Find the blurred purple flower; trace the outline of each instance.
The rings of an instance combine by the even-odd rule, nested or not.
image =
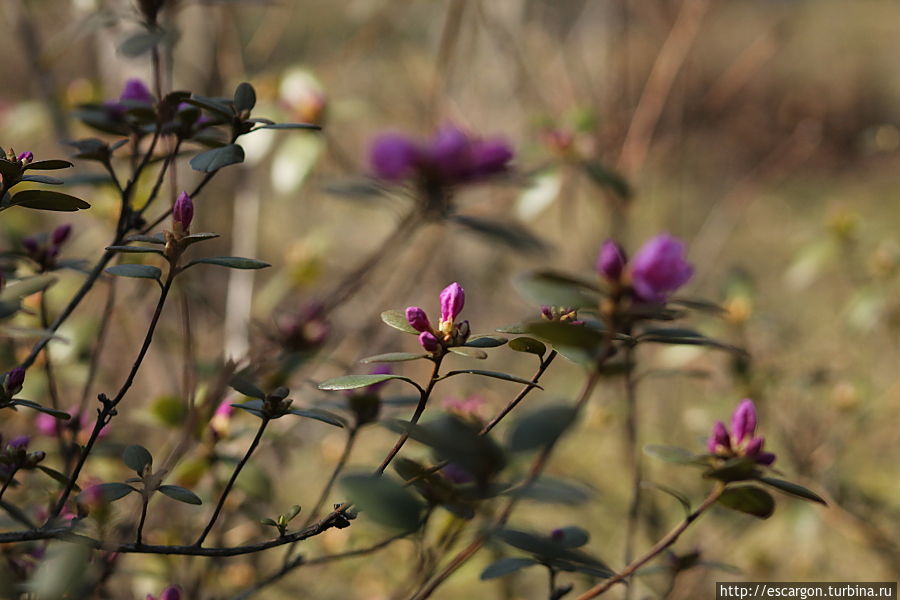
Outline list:
[[[714,426],[713,431],[707,443],[707,448],[710,453],[723,458],[729,458],[741,456],[749,458],[762,465],[771,465],[777,457],[772,453],[763,451],[764,437],[755,435],[758,418],[754,403],[748,398],[741,401],[732,416],[732,428],[730,433],[725,425],[719,420]]]
[[[685,260],[685,249],[683,243],[668,234],[661,234],[651,239],[636,253],[631,265],[631,279],[636,296],[643,301],[652,302],[664,302],[668,294],[688,282],[693,274],[693,266]]]
[[[445,125],[438,130],[429,142],[420,143],[407,136],[395,133],[383,134],[375,139],[370,149],[370,164],[375,175],[388,181],[397,182],[415,177],[429,187],[438,187],[481,180],[506,171],[514,155],[510,145],[499,139],[480,139],[469,135],[461,129],[452,125]]]
[[[469,473],[454,463],[449,463],[441,469],[441,472],[444,477],[452,483],[459,485],[472,482],[474,479]]]
[[[34,155],[30,150],[25,152],[21,153],[17,156],[17,160],[21,162],[26,165],[31,163],[34,159]]]
[[[617,282],[620,278],[627,262],[625,251],[618,243],[608,238],[602,245],[595,264],[595,269],[606,279],[611,282]]]
[[[154,104],[154,97],[143,81],[137,78],[130,78],[125,83],[119,99],[120,102],[139,102],[149,104]]]
[[[72,231],[72,224],[63,224],[54,229],[51,235],[51,240],[53,245],[58,246],[62,245],[70,236]]]
[[[480,412],[485,403],[485,399],[481,395],[474,394],[464,398],[453,397],[444,399],[441,404],[442,408],[447,411],[456,413],[465,416],[479,417]]]
[[[6,373],[6,375],[4,383],[6,391],[9,395],[13,395],[19,391],[24,383],[26,373],[26,369],[22,366],[18,366]]]
[[[393,374],[393,368],[388,364],[381,364],[373,368],[369,373],[371,375]],[[364,388],[365,392],[369,394],[377,394],[377,392],[389,382],[389,380],[373,384]]]

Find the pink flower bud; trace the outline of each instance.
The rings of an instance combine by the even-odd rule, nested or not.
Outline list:
[[[7,393],[13,395],[21,390],[23,384],[25,379],[26,369],[20,366],[13,369],[6,374],[4,385]]]
[[[453,322],[463,309],[465,300],[465,294],[464,290],[458,283],[454,282],[445,288],[440,294],[441,318],[441,322]]]
[[[71,224],[64,224],[59,226],[52,232],[51,239],[54,245],[58,246],[64,243],[69,237],[71,233],[72,229]]]
[[[732,416],[732,433],[735,444],[740,444],[746,439],[752,437],[757,425],[757,413],[753,401],[748,398],[741,401]]]
[[[162,593],[159,600],[181,600],[182,595],[180,590],[181,589],[175,586],[168,586]]]
[[[419,342],[422,347],[428,352],[435,352],[440,348],[440,344],[438,340],[432,333],[428,332],[424,332],[419,335]]]
[[[712,434],[709,439],[707,445],[707,449],[712,455],[730,449],[730,441],[729,434],[725,425],[721,421],[717,421],[714,426]]]
[[[406,317],[410,326],[417,331],[422,332],[431,331],[431,326],[425,311],[419,307],[411,306],[406,309]]]
[[[188,231],[193,217],[193,204],[191,198],[186,192],[182,192],[178,197],[173,207],[173,220],[176,225],[180,225],[182,231]]]
[[[34,157],[33,153],[29,151],[21,153],[17,156],[17,160],[18,160],[24,164],[29,164],[33,161]]]
[[[664,302],[668,294],[674,291],[689,281],[693,274],[693,266],[684,258],[685,250],[683,243],[668,234],[661,234],[646,242],[635,256],[631,266],[632,283],[635,293],[639,299],[649,302]]]
[[[627,261],[625,253],[621,246],[617,242],[607,239],[602,245],[595,264],[595,268],[603,277],[609,281],[614,282],[619,280],[623,271]]]
[[[126,81],[120,97],[120,101],[130,101],[151,104],[154,102],[154,97],[142,80],[135,78],[131,78]]]

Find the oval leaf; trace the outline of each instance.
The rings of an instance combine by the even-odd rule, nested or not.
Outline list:
[[[243,163],[245,156],[244,151],[241,146],[234,144],[230,144],[204,152],[193,157],[190,161],[190,166],[195,170],[208,173],[216,171],[224,167],[234,164]]]
[[[242,82],[236,88],[233,99],[235,110],[239,112],[252,110],[256,104],[256,94],[252,85],[246,82]]]
[[[174,485],[163,485],[158,488],[158,491],[171,498],[180,502],[195,505],[201,505],[202,501],[198,496],[188,489]]]
[[[135,264],[121,264],[105,268],[105,271],[113,275],[126,277],[151,279],[159,281],[163,271],[157,267],[151,265]]]
[[[555,442],[574,422],[577,413],[574,407],[563,405],[557,405],[544,408],[524,416],[517,421],[512,430],[508,442],[510,450],[514,452],[527,451],[545,447]]]
[[[59,192],[46,190],[26,190],[15,194],[12,198],[12,205],[41,210],[69,212],[90,208],[90,204],[80,199],[70,195]]]
[[[728,508],[760,518],[765,519],[773,514],[775,507],[774,498],[767,492],[759,487],[745,485],[726,488],[717,502]]]
[[[381,318],[383,322],[392,327],[403,332],[417,335],[420,333],[413,328],[408,322],[405,315],[405,312],[400,310],[389,310],[381,313]]]
[[[344,421],[338,416],[326,411],[318,409],[293,409],[288,412],[295,415],[316,420],[339,427],[344,427]]]
[[[488,580],[508,575],[526,567],[538,564],[536,560],[524,557],[507,557],[494,562],[483,570],[480,576],[480,580]]]
[[[520,337],[512,340],[508,343],[508,347],[514,351],[534,354],[542,358],[546,352],[546,345],[543,343],[533,338],[527,337]]]
[[[785,493],[791,495],[822,504],[827,506],[827,502],[822,498],[807,488],[791,482],[775,478],[767,477],[760,477],[758,480]]]
[[[362,388],[394,379],[401,380],[414,384],[411,379],[403,376],[391,374],[367,374],[365,375],[352,375],[342,376],[330,379],[323,382],[318,385],[318,389],[331,391],[336,390],[349,390]]]
[[[505,373],[492,371],[473,369],[468,369],[466,370],[457,370],[446,373],[443,378],[447,378],[451,376],[462,374],[472,374],[499,379],[523,384],[543,389],[538,385],[529,380],[520,377]]]
[[[470,339],[463,345],[467,347],[482,348],[490,348],[502,346],[508,342],[507,338],[499,336],[478,336]]]
[[[193,260],[185,268],[198,264],[209,264],[231,268],[240,269],[260,269],[270,267],[270,264],[259,260],[240,257],[211,257]]]
[[[419,525],[420,515],[424,507],[409,489],[398,483],[392,477],[363,474],[345,476],[341,482],[351,501],[360,508],[363,514],[384,525],[405,531],[415,530]]]
[[[148,450],[142,446],[138,445],[130,445],[123,452],[122,458],[126,465],[133,470],[139,475],[143,475],[144,468],[152,464],[152,456]]]
[[[400,352],[393,352],[391,353],[380,354],[361,359],[359,362],[364,363],[377,363],[400,362],[410,361],[425,358],[427,358],[428,354],[423,354]]]

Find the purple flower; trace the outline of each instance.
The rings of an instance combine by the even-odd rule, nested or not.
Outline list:
[[[384,134],[375,139],[370,151],[370,164],[375,175],[388,181],[396,182],[415,178],[427,188],[437,188],[480,180],[506,171],[514,155],[512,150],[506,142],[498,139],[481,139],[471,136],[461,129],[452,125],[445,125],[438,130],[429,142],[422,143],[400,134]]]
[[[19,392],[21,389],[25,379],[26,371],[24,367],[19,366],[6,373],[4,385],[7,394],[11,396]]]
[[[419,336],[419,342],[422,347],[428,352],[436,352],[440,347],[440,343],[436,336],[430,332],[422,332]]]
[[[59,226],[52,232],[51,237],[52,243],[56,246],[63,244],[69,237],[72,231],[72,224],[64,224]]]
[[[27,151],[22,153],[17,156],[17,160],[25,164],[29,164],[33,161],[34,157],[33,152]]]
[[[661,234],[646,242],[634,257],[631,266],[632,285],[636,295],[640,300],[651,302],[664,302],[668,294],[688,282],[693,274],[693,267],[684,259],[685,249],[683,243],[668,234]]]
[[[138,102],[148,104],[154,104],[154,97],[142,80],[135,78],[131,78],[126,81],[119,99],[120,102]]]
[[[771,465],[777,457],[772,453],[763,451],[764,441],[763,436],[754,436],[757,424],[757,414],[753,401],[749,398],[741,401],[732,416],[732,427],[730,433],[722,421],[716,422],[711,435],[707,443],[707,448],[710,453],[722,458],[747,457],[761,465]]]
[[[180,232],[188,232],[193,216],[194,209],[192,201],[190,197],[186,192],[182,192],[178,197],[173,207],[173,220],[176,228],[180,228]]]
[[[30,437],[26,435],[22,435],[12,439],[8,444],[8,447],[15,448],[27,448],[30,442]]]
[[[29,254],[34,255],[39,251],[40,245],[37,239],[33,236],[27,236],[21,240],[21,245]]]
[[[441,469],[441,472],[444,477],[452,483],[459,485],[469,483],[473,481],[472,475],[454,463],[449,463]]]
[[[448,323],[452,324],[461,312],[464,306],[465,298],[465,294],[464,290],[458,283],[454,282],[445,288],[440,295],[441,317],[441,325],[443,330],[444,323]]]
[[[620,278],[627,262],[625,251],[618,243],[608,238],[602,245],[595,264],[595,269],[606,279],[611,282],[617,282]]]
[[[412,173],[418,160],[419,150],[411,140],[399,134],[383,134],[377,138],[372,145],[370,152],[370,163],[375,174],[382,179],[389,181],[400,181],[409,177]]]
[[[425,311],[419,307],[411,306],[406,309],[406,317],[410,326],[417,331],[422,332],[431,331],[431,326]]]
[[[160,600],[181,600],[182,595],[180,589],[174,586],[169,586],[164,590],[160,596]]]

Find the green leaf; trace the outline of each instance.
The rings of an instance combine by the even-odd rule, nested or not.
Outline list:
[[[123,462],[140,476],[143,476],[143,472],[146,467],[152,465],[153,458],[149,451],[141,445],[129,445],[123,452],[122,456]]]
[[[351,502],[358,506],[363,514],[370,517],[375,521],[386,526],[404,531],[412,531],[418,528],[424,506],[413,494],[410,490],[386,475],[379,476],[366,474],[345,476],[340,482],[346,491]]]
[[[508,347],[514,351],[534,354],[540,357],[544,356],[547,350],[545,344],[533,338],[527,337],[520,337],[512,340],[508,343]]]
[[[236,88],[233,99],[235,110],[239,112],[248,111],[252,110],[256,104],[256,93],[252,85],[246,82],[242,82]]]
[[[113,502],[125,497],[132,492],[138,491],[133,487],[124,483],[119,483],[106,483],[96,486],[97,490],[100,494],[105,502]]]
[[[184,101],[188,103],[207,110],[228,121],[229,121],[233,118],[234,114],[230,106],[218,100],[196,95],[194,95]]]
[[[400,310],[389,310],[381,313],[381,318],[384,323],[398,330],[415,335],[419,335],[419,332],[413,328],[408,322],[405,315],[405,312]]]
[[[316,130],[321,130],[321,126],[308,123],[274,123],[262,126],[256,129],[274,129],[278,130],[291,129]]]
[[[130,242],[139,242],[159,244],[161,245],[166,243],[165,237],[163,233],[156,233],[158,234],[144,235],[132,235],[125,239]]]
[[[758,480],[787,494],[818,503],[827,506],[827,502],[814,492],[798,484],[776,478],[766,477],[759,477]]]
[[[209,264],[231,268],[240,269],[260,269],[270,267],[270,264],[260,260],[238,257],[211,257],[193,260],[184,267],[185,269],[197,264]]]
[[[152,248],[137,246],[109,246],[105,248],[108,251],[126,253],[153,253],[163,255],[163,251],[157,248]]]
[[[471,358],[482,360],[487,358],[487,353],[482,350],[476,348],[456,347],[451,347],[447,349],[452,353]]]
[[[622,176],[599,163],[594,161],[585,161],[581,163],[583,169],[593,182],[602,188],[608,189],[613,192],[622,199],[627,200],[631,197],[632,193],[631,189],[628,183]]]
[[[176,485],[161,485],[158,489],[158,491],[173,499],[183,503],[195,505],[202,505],[202,500],[190,490]]]
[[[234,375],[229,382],[229,386],[243,395],[262,400],[266,399],[266,394],[254,384],[239,375]]]
[[[467,347],[482,348],[492,348],[501,346],[507,343],[508,339],[504,337],[484,335],[471,338],[463,345]]]
[[[27,175],[22,177],[21,181],[25,182],[29,182],[40,183],[51,185],[61,185],[65,183],[63,180],[54,177],[39,175]]]
[[[48,160],[32,162],[24,167],[24,170],[59,170],[74,167],[73,163],[65,160]]]
[[[592,356],[598,355],[606,340],[605,334],[601,332],[583,325],[574,325],[569,323],[545,321],[534,321],[527,326],[529,332],[549,342],[555,347],[571,348],[585,351]]]
[[[113,275],[126,277],[151,279],[159,281],[161,277],[162,273],[161,269],[155,266],[139,264],[121,264],[108,267],[104,270]]]
[[[497,242],[524,254],[540,254],[545,252],[549,249],[547,244],[538,237],[521,226],[511,223],[506,223],[470,216],[456,215],[449,218],[454,222],[491,242]]]
[[[703,474],[703,477],[717,479],[725,482],[740,481],[750,479],[755,479],[759,476],[760,471],[755,461],[748,457],[736,457],[726,461],[720,465],[710,469]]]
[[[574,423],[577,413],[574,407],[566,405],[556,405],[543,408],[519,418],[516,422],[511,431],[508,442],[509,449],[514,452],[528,451],[545,447],[552,444]]]
[[[19,300],[38,292],[45,290],[57,281],[56,275],[45,274],[26,278],[15,282],[10,282],[0,292],[0,302],[7,302]]]
[[[648,489],[653,489],[664,493],[675,499],[681,504],[686,516],[691,514],[691,505],[689,500],[686,496],[675,490],[666,486],[650,481],[641,481],[641,487]]]
[[[35,402],[23,399],[14,399],[12,403],[14,405],[24,406],[52,416],[58,419],[67,420],[71,418],[69,414],[63,411],[43,406]]]
[[[69,480],[66,475],[56,470],[46,466],[42,465],[38,465],[37,468],[49,476],[56,481],[61,485],[65,487],[69,484]],[[76,485],[74,489],[80,492],[80,488]]]
[[[407,377],[393,374],[362,374],[360,375],[353,375],[341,376],[324,381],[318,385],[318,389],[331,391],[336,390],[349,390],[363,388],[379,383],[395,379],[408,382],[418,387],[418,385]]]
[[[418,353],[396,352],[391,352],[372,356],[361,359],[359,362],[364,363],[377,363],[402,362],[416,360],[428,357],[430,355]]]
[[[644,453],[667,462],[679,464],[704,464],[696,455],[685,449],[677,447],[664,445],[651,444],[644,447]]]
[[[220,237],[220,235],[216,233],[206,232],[202,232],[189,235],[182,238],[182,242],[188,245]]]
[[[491,564],[483,570],[480,576],[481,581],[488,580],[508,575],[513,573],[523,568],[538,564],[536,560],[524,557],[508,557],[499,560]]]
[[[763,489],[748,485],[727,487],[719,498],[718,503],[730,509],[748,514],[765,520],[774,513],[775,503],[771,495]]]
[[[509,545],[529,553],[533,554],[542,559],[551,561],[560,560],[576,564],[587,565],[595,568],[598,577],[611,577],[614,573],[601,561],[579,550],[567,548],[548,537],[508,528],[499,528],[493,533],[496,537]]]
[[[644,332],[636,338],[638,342],[645,343],[657,343],[677,345],[700,345],[737,353],[744,353],[743,350],[732,345],[709,338],[693,330],[680,328],[675,328],[667,329],[664,328],[660,329],[652,329]]]
[[[129,36],[118,47],[119,52],[125,56],[130,58],[134,58],[142,55],[150,51],[159,44],[166,38],[166,32],[161,29],[150,31],[144,30]]]
[[[344,427],[345,424],[342,418],[330,412],[319,409],[292,409],[288,412],[295,415],[320,421],[338,427]]]
[[[505,373],[492,371],[473,369],[468,369],[464,370],[457,370],[449,372],[442,377],[442,379],[461,374],[472,374],[519,383],[543,389],[540,385],[535,384],[531,381],[520,377]]]
[[[514,487],[502,493],[505,495],[530,500],[537,502],[573,506],[582,505],[593,497],[593,491],[583,485],[547,476],[542,476],[530,485],[522,487]]]
[[[590,536],[588,532],[582,528],[575,526],[568,526],[554,530],[555,535],[551,536],[555,542],[567,548],[577,548],[583,546],[588,543]]]
[[[234,144],[229,144],[224,146],[203,152],[193,157],[188,164],[195,170],[207,173],[214,172],[224,167],[243,162],[245,157],[244,151],[241,146]]]
[[[241,403],[235,403],[229,405],[231,406],[243,410],[252,414],[261,419],[266,418],[262,411],[263,401],[264,400],[255,398],[254,399]]]
[[[545,305],[577,309],[586,307],[596,308],[599,304],[601,294],[599,289],[594,283],[581,280],[573,276],[555,271],[540,270],[527,273],[514,279],[513,284],[519,293],[531,302],[537,305]]]
[[[20,206],[40,210],[44,210],[70,212],[90,208],[90,204],[78,198],[64,193],[46,190],[35,190],[26,190],[15,194],[12,198],[12,206]]]

